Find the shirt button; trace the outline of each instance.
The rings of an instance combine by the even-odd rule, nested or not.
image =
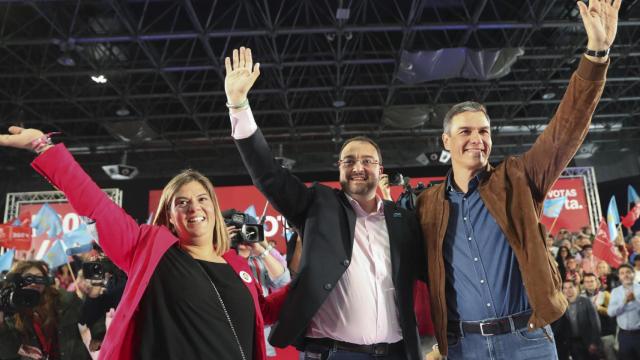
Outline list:
[[[346,267],[349,266],[350,262],[350,260],[346,259],[342,261],[342,265]]]
[[[471,241],[472,239],[472,237],[468,237],[468,240]]]
[[[474,261],[477,262],[478,260],[477,256],[475,259],[474,257]]]
[[[466,221],[467,221],[467,217],[464,217],[463,220]]]
[[[480,282],[482,284],[484,284],[485,280],[483,279],[481,279]]]
[[[332,289],[332,284],[330,283],[326,283],[323,288],[328,291]]]
[[[487,307],[491,307],[491,304],[489,303],[487,303]]]

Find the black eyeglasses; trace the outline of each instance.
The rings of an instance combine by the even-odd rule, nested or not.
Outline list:
[[[354,167],[359,161],[363,167],[368,168],[381,164],[378,160],[366,158],[364,159],[346,159],[340,160],[337,162],[338,166],[345,168],[350,168]]]

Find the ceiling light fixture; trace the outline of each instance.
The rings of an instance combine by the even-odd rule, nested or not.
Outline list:
[[[102,84],[107,83],[108,80],[107,79],[104,75],[101,74],[97,75],[91,76],[91,80],[92,80],[97,83]]]

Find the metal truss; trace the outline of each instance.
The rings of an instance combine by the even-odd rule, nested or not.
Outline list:
[[[594,167],[570,167],[572,168],[567,168],[562,172],[561,177],[582,177],[584,181],[585,190],[588,206],[589,206],[590,222],[592,233],[597,233],[597,228],[602,216],[602,211],[601,211],[599,195]]]
[[[42,191],[40,192],[24,192],[8,193],[6,196],[4,218],[3,222],[7,222],[11,219],[19,216],[19,212],[21,204],[37,204],[52,203],[69,202],[61,191]],[[110,199],[119,206],[122,206],[122,190],[114,188],[104,189],[103,190]]]
[[[273,146],[282,146],[285,156],[297,159],[296,170],[313,171],[332,169],[333,155],[343,139],[356,134],[369,134],[383,145],[386,163],[396,166],[418,166],[414,157],[440,136],[441,114],[412,129],[393,128],[381,121],[384,110],[396,106],[425,106],[433,109],[466,100],[479,100],[488,106],[496,143],[492,161],[525,151],[553,114],[581,55],[586,37],[573,1],[547,0],[395,0],[215,0],[109,0],[9,1],[0,3],[0,114],[5,125],[18,124],[64,133],[60,138],[91,172],[100,172],[99,166],[116,162],[126,150],[131,164],[141,167],[141,176],[165,176],[190,165],[210,174],[234,174],[244,172],[229,136],[229,121],[225,105],[223,60],[236,46],[250,46],[263,72],[249,97],[257,122]],[[640,7],[627,0],[623,9],[604,94],[593,120],[596,129],[588,137],[603,148],[637,148],[640,141]],[[525,51],[505,77],[490,81],[453,79],[409,85],[398,81],[402,52],[455,47],[482,49],[521,47]],[[15,169],[30,158],[22,153],[0,149],[0,170]],[[124,123],[140,126],[140,138],[126,140],[118,129]],[[106,84],[95,84],[89,77],[103,74],[108,80]]]

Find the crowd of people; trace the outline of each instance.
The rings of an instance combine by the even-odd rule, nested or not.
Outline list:
[[[618,257],[624,260],[613,269],[606,261],[597,258],[593,253],[592,243],[595,239],[590,227],[583,227],[580,232],[573,233],[561,228],[556,237],[549,235],[547,241],[548,249],[555,259],[562,278],[562,291],[569,304],[568,309],[563,316],[552,325],[555,336],[557,350],[560,359],[603,359],[633,359],[640,353],[640,308],[638,304],[640,277],[640,232],[630,232],[626,239],[619,239],[616,250]]]

